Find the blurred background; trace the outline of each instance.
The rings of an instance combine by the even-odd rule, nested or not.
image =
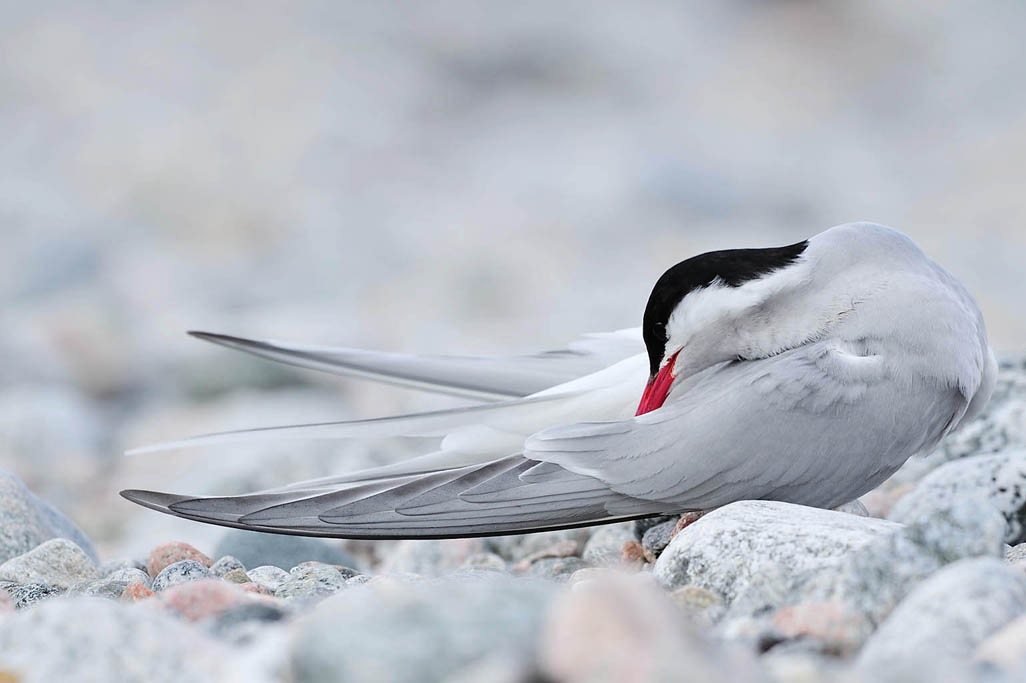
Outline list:
[[[982,304],[995,347],[1005,352],[1026,351],[1024,252],[1026,245],[1026,4],[1010,1],[989,3],[756,1],[615,3],[589,2],[303,3],[1,3],[0,31],[0,467],[14,472],[75,519],[109,557],[134,553],[175,537],[207,549],[221,531],[138,509],[115,495],[124,486],[204,493],[234,493],[379,461],[411,446],[288,442],[124,458],[123,448],[206,431],[369,415],[445,405],[444,399],[282,368],[188,339],[187,328],[409,351],[468,353],[526,351],[560,346],[579,333],[638,325],[650,287],[667,266],[703,250],[785,244],[851,220],[871,220],[899,227],[966,283]]]

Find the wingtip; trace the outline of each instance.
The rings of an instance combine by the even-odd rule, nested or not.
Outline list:
[[[167,513],[173,514],[171,507],[174,504],[193,499],[195,496],[187,496],[154,491],[133,489],[120,490],[120,495],[127,500],[147,508]]]

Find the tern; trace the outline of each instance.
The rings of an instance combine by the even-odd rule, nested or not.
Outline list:
[[[738,500],[764,499],[832,509],[879,486],[911,456],[932,451],[945,436],[981,412],[993,390],[998,369],[981,312],[967,289],[901,232],[872,223],[850,223],[785,247],[715,251],[674,264],[655,282],[640,328],[585,336],[564,350],[517,357],[489,358],[414,355],[261,341],[197,331],[196,337],[283,363],[478,399],[472,406],[399,416],[222,433],[146,447],[142,451],[251,438],[370,438],[400,436],[438,437],[436,450],[404,462],[242,495],[200,496],[127,489],[122,496],[143,506],[195,521],[265,532],[344,538],[444,538],[511,534],[601,524],[649,516],[710,510]]]

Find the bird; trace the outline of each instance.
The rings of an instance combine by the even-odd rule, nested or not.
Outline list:
[[[861,221],[836,226],[800,242],[781,247],[720,250],[689,257],[666,270],[652,288],[639,328],[585,335],[563,349],[530,355],[493,358],[390,353],[191,332],[197,338],[282,363],[475,399],[473,405],[397,416],[226,432],[142,447],[141,452],[243,439],[294,438],[363,439],[403,435],[436,438],[434,450],[405,461],[241,495],[197,496],[134,489],[120,492],[124,498],[157,511],[200,522],[264,532],[353,539],[454,538],[536,532],[711,510],[740,500],[772,500],[823,508],[843,505],[876,488],[913,455],[930,453],[949,434],[982,412],[996,384],[997,367],[981,311],[967,288],[900,231]]]

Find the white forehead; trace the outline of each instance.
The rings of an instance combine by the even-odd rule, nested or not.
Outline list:
[[[804,253],[794,263],[735,287],[730,286],[717,278],[708,286],[689,292],[676,307],[666,323],[667,340],[665,356],[670,355],[688,342],[694,333],[724,319],[741,316],[751,312],[772,296],[784,290],[799,286],[810,279],[811,271],[808,257]]]

